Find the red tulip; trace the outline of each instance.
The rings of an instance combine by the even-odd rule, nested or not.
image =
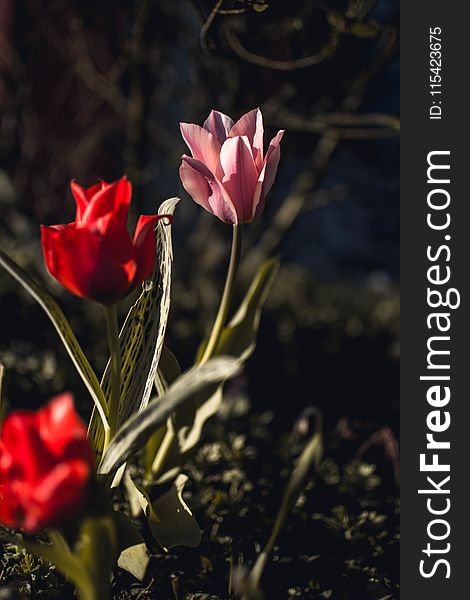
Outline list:
[[[242,116],[236,123],[229,117],[217,111],[212,110],[203,127],[198,125],[185,123],[180,124],[182,135],[193,156],[183,155],[180,170],[180,176],[184,188],[198,204],[225,222],[235,224],[250,222],[264,210],[265,199],[274,182],[280,156],[280,143],[284,134],[282,130],[272,139],[265,156],[263,152],[263,120],[261,110],[255,109]]]
[[[79,296],[88,298],[107,305],[115,303],[140,284],[150,275],[154,265],[156,253],[155,228],[158,216],[140,216],[132,241],[127,228],[128,213],[132,190],[130,182],[124,177],[110,184],[103,181],[87,189],[82,188],[73,181],[71,187],[76,204],[76,217],[74,222],[66,225],[41,226],[43,252],[48,270],[66,289]]]
[[[37,412],[15,411],[5,418],[0,432],[0,521],[10,527],[23,529],[29,532],[34,532],[59,525],[69,519],[77,516],[83,511],[88,495],[88,483],[93,467],[93,454],[86,437],[86,427],[75,412],[72,394],[64,393],[51,401]]]

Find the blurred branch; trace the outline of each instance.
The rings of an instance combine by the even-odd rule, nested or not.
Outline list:
[[[41,27],[47,35],[47,39],[67,64],[72,60],[75,73],[83,84],[98,97],[112,107],[119,116],[126,113],[127,99],[120,90],[117,84],[123,74],[128,62],[124,55],[118,56],[116,60],[107,73],[101,73],[97,68],[92,59],[92,53],[83,31],[83,25],[78,13],[67,20],[69,27],[67,32],[69,36],[63,36],[64,32],[55,25],[55,21],[46,14],[42,2],[35,0],[31,3],[35,10],[35,18],[39,19]]]
[[[226,24],[223,30],[226,38],[231,48],[241,59],[264,68],[282,71],[290,71],[314,66],[322,62],[333,55],[339,43],[340,38],[340,34],[338,30],[333,28],[331,30],[331,35],[329,41],[315,54],[310,56],[288,61],[273,59],[251,52],[242,44],[233,27]]]
[[[143,85],[144,74],[143,67],[145,55],[144,40],[145,27],[148,20],[148,14],[150,6],[149,0],[142,0],[137,8],[127,45],[129,58],[129,91],[127,101],[126,146],[125,160],[127,172],[131,180],[138,181],[141,167],[139,152],[139,146],[144,138],[145,105],[146,101]]]
[[[321,134],[328,130],[336,134],[339,138],[348,139],[366,139],[388,137],[398,135],[400,130],[400,119],[392,115],[377,113],[362,114],[346,113],[330,113],[309,118],[301,116],[281,107],[277,110],[271,109],[274,117],[272,122],[289,130]],[[342,127],[342,125],[349,125],[352,127]]]
[[[207,41],[207,33],[211,26],[223,3],[223,0],[217,0],[211,11],[207,19],[203,25],[200,32],[200,42],[201,46],[204,50],[208,50]]]
[[[247,277],[258,264],[277,251],[280,244],[287,233],[293,226],[302,212],[305,204],[311,196],[327,167],[333,154],[337,147],[341,137],[335,129],[326,129],[320,138],[312,154],[309,166],[299,174],[293,185],[290,193],[275,214],[268,228],[250,254],[249,260],[242,265],[242,273]],[[368,83],[380,73],[385,65],[393,55],[397,47],[397,32],[393,29],[387,29],[383,31],[378,45],[380,49],[376,60],[371,66],[358,76],[341,105],[340,115],[347,115],[348,120],[358,110],[366,94]]]
[[[116,83],[97,69],[91,57],[82,28],[78,25],[70,31],[71,37],[67,39],[67,48],[70,56],[74,61],[75,69],[83,84],[113,108],[118,115],[122,115],[126,113],[127,103],[127,99],[122,93]]]
[[[375,4],[375,0],[351,0],[351,1],[345,15],[348,19],[364,20]]]

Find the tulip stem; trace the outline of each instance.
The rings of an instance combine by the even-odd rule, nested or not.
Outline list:
[[[217,315],[208,341],[202,357],[200,361],[201,364],[205,363],[215,352],[220,341],[221,334],[227,318],[233,293],[235,279],[238,268],[240,258],[242,237],[241,232],[241,225],[233,224],[233,234],[230,260],[224,289]]]
[[[118,426],[118,413],[120,401],[121,375],[121,352],[119,340],[119,334],[117,312],[117,306],[114,304],[109,306],[105,306],[106,322],[108,344],[110,352],[111,362],[111,370],[110,374],[111,380],[111,391],[109,401],[109,439],[105,445],[106,447],[115,434]]]

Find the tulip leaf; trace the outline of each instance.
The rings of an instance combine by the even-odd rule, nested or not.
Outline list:
[[[146,570],[149,562],[149,556],[146,545],[142,537],[136,528],[125,514],[116,510],[113,514],[117,534],[119,557],[117,563],[120,568],[127,571],[140,581],[144,579]]]
[[[158,221],[156,230],[157,258],[154,270],[148,281],[144,283],[142,293],[127,315],[119,337],[121,349],[121,399],[118,412],[118,424],[124,422],[132,415],[147,405],[152,391],[164,340],[170,304],[171,271],[172,257],[171,225],[166,218]],[[99,456],[102,452],[104,440],[103,430],[96,415],[92,415],[89,434],[93,446]],[[159,206],[158,214],[172,216],[179,199],[175,197],[165,201]],[[109,398],[111,390],[110,373],[110,363],[108,362],[101,383],[105,396]]]
[[[147,487],[138,485],[131,481],[133,488],[127,487],[127,491],[136,499],[147,518],[149,526],[153,536],[163,549],[167,550],[177,546],[197,547],[201,540],[201,531],[191,511],[185,502],[182,495],[188,477],[180,473],[167,489],[168,485]]]
[[[154,462],[156,458],[165,455],[165,448],[169,448],[173,442],[174,433],[174,429],[172,421],[172,416],[170,416],[165,424],[158,428],[151,436],[145,446],[143,461],[146,475],[149,479],[152,477],[152,471],[156,468],[158,471],[158,466],[154,468]],[[168,386],[176,380],[181,374],[181,368],[174,354],[164,345],[159,365],[155,379],[155,386],[159,396],[167,390]]]
[[[168,479],[170,473],[174,476],[185,460],[185,455],[199,442],[205,422],[218,412],[223,398],[222,386],[213,389],[209,389],[204,392],[194,396],[192,400],[184,404],[173,416],[172,425],[174,432],[171,438],[171,448],[166,447],[163,443],[160,447],[153,446],[154,455],[153,460],[150,455],[151,447],[146,450],[146,468],[152,465],[153,476],[160,482]],[[270,259],[261,266],[235,315],[223,331],[219,342],[214,352],[215,356],[221,354],[234,357],[241,365],[250,357],[255,348],[262,308],[276,276],[280,262],[276,259]],[[207,341],[204,341],[198,352],[198,360],[202,357]]]
[[[112,571],[116,563],[119,553],[118,538],[113,515],[104,515],[106,516],[85,519],[81,525],[79,537],[75,554],[80,561],[83,569],[92,581],[96,600],[101,600],[110,596],[110,579]]]
[[[158,393],[160,394],[164,392],[166,388],[178,378],[181,374],[181,368],[174,354],[170,351],[165,344],[163,347],[159,365],[155,379],[155,385]]]
[[[219,342],[215,350],[214,355],[225,354],[237,357],[244,362],[252,355],[256,345],[256,341],[262,309],[280,266],[278,259],[274,258],[263,263],[253,280],[251,285],[245,297],[231,321],[223,331]],[[205,342],[198,353],[201,357],[206,344]]]
[[[285,489],[280,509],[278,513],[269,539],[265,547],[259,555],[248,577],[247,589],[244,591],[243,600],[249,600],[259,596],[258,592],[260,581],[268,560],[270,554],[275,544],[277,538],[283,526],[288,513],[294,506],[305,487],[307,479],[313,465],[317,470],[321,462],[323,453],[323,435],[321,426],[320,425],[302,452],[293,471]]]
[[[111,582],[111,575],[121,548],[129,545],[123,539],[128,536],[128,542],[132,543],[140,539],[135,528],[131,532],[131,523],[126,524],[123,519],[124,515],[114,512],[106,515],[86,518],[81,522],[74,552],[70,547],[62,535],[56,529],[48,532],[50,543],[41,543],[23,539],[17,535],[15,541],[29,552],[46,560],[57,567],[76,587],[80,600],[103,600],[110,597]]]
[[[246,295],[233,318],[223,330],[218,344],[213,355],[226,355],[235,357],[240,363],[244,363],[252,354],[255,348],[262,308],[273,283],[279,267],[278,259],[270,259],[263,264],[256,275]],[[219,389],[210,396],[205,397],[201,396],[180,409],[175,416],[175,427],[178,432],[179,444],[179,452],[183,454],[193,448],[199,441],[204,423],[219,410],[222,399],[221,389]],[[199,358],[203,355],[206,342],[201,347],[198,354]]]
[[[43,309],[56,329],[79,374],[93,399],[96,411],[101,418],[101,422],[97,419],[103,432],[103,427],[108,427],[107,420],[107,408],[106,399],[98,380],[71,328],[62,310],[52,296],[44,289],[29,277],[13,260],[0,250],[0,265],[15,279],[20,283],[23,287],[38,303]]]
[[[84,566],[82,560],[74,554],[61,534],[58,531],[54,530],[48,533],[51,543],[42,543],[26,540],[19,536],[15,540],[18,545],[25,548],[30,553],[47,561],[53,565],[68,579],[76,586],[80,600],[100,600],[99,594],[100,590],[95,589],[95,584],[91,575]]]
[[[196,394],[216,388],[223,382],[238,373],[240,369],[239,362],[233,358],[224,356],[211,359],[203,365],[192,368],[176,380],[162,396],[153,400],[143,409],[129,418],[119,429],[105,453],[99,467],[99,473],[105,475],[113,475],[120,466],[125,463],[131,454],[144,446],[153,432],[166,421],[171,414],[184,403],[192,399]]]
[[[122,550],[117,563],[119,567],[132,575],[140,581],[143,581],[149,562],[149,556],[145,542],[142,541],[141,543],[130,546]]]

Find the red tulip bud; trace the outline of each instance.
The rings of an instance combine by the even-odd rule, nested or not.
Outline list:
[[[132,190],[130,182],[124,177],[110,184],[103,181],[87,189],[82,188],[73,181],[71,187],[76,204],[76,218],[73,223],[61,225],[42,226],[42,244],[46,265],[50,273],[67,289],[75,294],[107,305],[114,304],[143,282],[152,273],[156,255],[155,228],[159,216],[141,216],[138,220],[133,240],[129,235],[127,222]]]

